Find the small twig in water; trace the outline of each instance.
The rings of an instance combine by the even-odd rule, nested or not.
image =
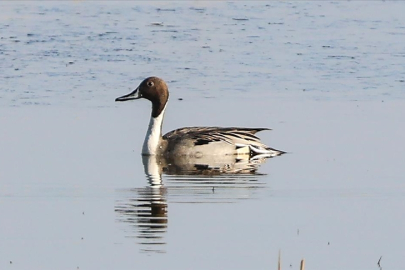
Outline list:
[[[300,270],[305,270],[305,259],[302,259],[301,261]]]
[[[278,270],[281,270],[281,250],[279,250],[278,263]]]
[[[378,264],[378,265],[381,269],[380,261],[381,263],[382,256],[380,256],[380,257],[377,264]]]

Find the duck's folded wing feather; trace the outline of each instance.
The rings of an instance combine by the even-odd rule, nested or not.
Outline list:
[[[213,127],[186,127],[180,129],[174,130],[164,135],[163,138],[167,140],[179,140],[190,139],[195,141],[197,145],[200,144],[206,144],[212,142],[222,141],[231,144],[254,145],[266,148],[268,147],[262,143],[259,138],[255,136],[256,133],[263,130],[270,130],[267,128],[247,128],[231,127],[227,128]]]

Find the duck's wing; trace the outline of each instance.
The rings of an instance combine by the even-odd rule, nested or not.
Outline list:
[[[170,131],[162,137],[167,140],[180,138],[183,139],[191,139],[202,142],[199,144],[203,144],[211,142],[222,141],[233,144],[237,141],[242,140],[248,142],[255,142],[260,143],[260,139],[254,135],[261,130],[270,130],[267,128],[245,128],[231,127],[227,128],[215,127],[187,127]],[[205,143],[202,141],[206,141]]]
[[[231,127],[227,128],[215,127],[186,127],[172,131],[163,136],[164,139],[169,140],[193,140],[194,145],[202,145],[220,141],[235,145],[236,149],[240,148],[249,147],[252,152],[256,154],[263,154],[278,155],[284,152],[282,152],[271,148],[261,142],[259,138],[255,135],[258,131],[271,130],[267,128],[247,128]]]

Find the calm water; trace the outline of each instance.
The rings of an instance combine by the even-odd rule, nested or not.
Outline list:
[[[211,2],[10,2],[0,2],[0,269],[276,269],[280,249],[283,269],[299,269],[299,261],[305,257],[307,269],[379,269],[377,263],[381,256],[381,269],[402,269],[404,264],[405,239],[403,210],[405,205],[404,131],[405,93],[404,3],[400,2]],[[113,100],[137,86],[142,79],[156,74],[168,81],[171,95],[164,126],[164,132],[183,126],[199,125],[270,127],[273,131],[260,133],[263,141],[290,154],[267,160],[256,174],[215,176],[154,175],[139,154],[150,115],[150,104],[144,100],[117,104]]]

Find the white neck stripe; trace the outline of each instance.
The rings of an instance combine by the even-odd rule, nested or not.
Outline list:
[[[145,155],[156,155],[158,150],[159,145],[162,135],[162,124],[166,107],[167,103],[161,112],[158,117],[153,117],[151,116],[148,128],[144,142],[142,150],[142,154]]]

